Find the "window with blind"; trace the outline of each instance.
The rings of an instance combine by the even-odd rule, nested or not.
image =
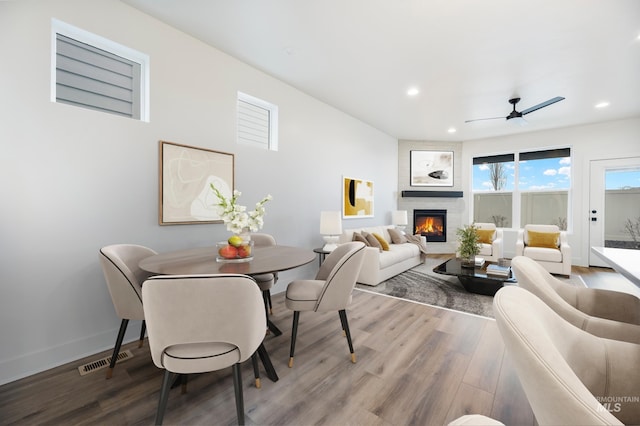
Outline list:
[[[54,20],[53,29],[55,56],[52,77],[52,97],[53,101],[141,120],[148,121],[147,111],[146,80],[148,57],[145,55],[85,31]]]
[[[278,106],[238,91],[237,104],[237,141],[242,144],[251,146],[262,149],[277,151],[277,136]]]
[[[473,170],[474,222],[493,222],[499,227],[507,227],[520,228],[527,224],[554,224],[565,230],[569,226],[570,196],[571,148],[559,148],[546,150],[521,152],[479,157],[473,158]]]

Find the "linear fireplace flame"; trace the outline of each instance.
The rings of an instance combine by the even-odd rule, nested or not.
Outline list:
[[[426,237],[428,242],[446,242],[446,220],[447,210],[414,210],[414,234],[420,234]]]

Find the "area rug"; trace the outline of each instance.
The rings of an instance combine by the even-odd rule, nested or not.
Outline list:
[[[375,286],[370,286],[359,284],[355,285],[358,289],[400,298],[439,307],[490,318],[494,317],[492,311],[493,297],[471,293],[467,292],[456,277],[437,274],[432,271],[434,267],[447,259],[433,259],[427,258],[424,264],[419,265]],[[571,278],[566,281],[573,285],[584,285],[580,276],[574,274]]]

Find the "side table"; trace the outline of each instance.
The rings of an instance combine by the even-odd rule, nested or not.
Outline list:
[[[319,258],[319,266],[321,266],[325,259],[326,255],[331,253],[330,251],[326,251],[322,248],[316,248],[312,250],[314,251],[313,252],[317,253]]]

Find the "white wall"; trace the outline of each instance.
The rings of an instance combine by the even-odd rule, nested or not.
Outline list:
[[[474,141],[464,141],[462,163],[464,193],[471,194],[471,173],[472,157],[480,155],[488,155],[504,153],[527,149],[540,149],[570,145],[572,152],[572,192],[570,196],[571,219],[569,237],[574,265],[589,266],[589,232],[590,228],[589,213],[590,162],[595,160],[623,158],[640,156],[640,118],[631,118],[624,120],[620,120],[553,130],[534,132],[517,135]],[[513,257],[515,253],[516,230],[505,231],[505,257]],[[468,203],[467,224],[472,221],[472,206]],[[464,195],[466,200],[472,201]]]
[[[0,272],[2,293],[0,299],[0,384],[112,347],[119,327],[98,261],[98,250],[103,245],[126,242],[147,245],[160,252],[196,246],[207,246],[229,235],[222,224],[162,226],[157,225],[158,141],[163,140],[234,153],[236,188],[243,192],[241,201],[250,206],[269,192],[275,197],[267,206],[264,231],[275,235],[279,243],[311,248],[320,246],[319,211],[341,209],[341,175],[371,180],[375,182],[375,218],[349,220],[345,227],[366,226],[390,223],[390,212],[396,208],[397,175],[397,140],[140,12],[116,0],[25,0],[0,3],[0,52],[4,53],[0,73],[0,142],[2,149],[0,156]],[[151,55],[151,122],[147,123],[50,102],[51,26],[52,17]],[[235,144],[235,103],[238,89],[279,105],[279,152],[265,152]],[[281,291],[292,278],[315,275],[316,262],[283,274],[276,291]],[[127,339],[135,339],[140,323],[131,322]]]

